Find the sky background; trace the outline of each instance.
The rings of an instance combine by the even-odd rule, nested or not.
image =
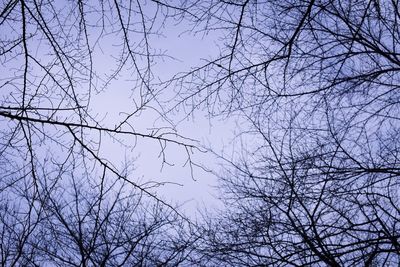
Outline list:
[[[197,209],[216,207],[220,204],[216,197],[218,193],[216,187],[218,183],[217,178],[214,174],[194,166],[192,175],[192,170],[187,163],[187,154],[183,147],[171,144],[167,145],[166,154],[166,160],[174,166],[163,164],[160,155],[160,145],[153,140],[143,140],[138,139],[135,148],[130,152],[113,142],[103,143],[103,154],[116,163],[121,163],[128,158],[134,159],[135,169],[135,176],[142,181],[170,182],[156,189],[158,195],[174,203],[185,203],[181,208],[187,213],[191,215],[195,214]],[[219,52],[216,46],[219,36],[215,33],[207,34],[190,32],[191,25],[183,23],[176,24],[172,21],[165,24],[162,35],[153,36],[152,45],[153,50],[164,52],[168,57],[158,61],[152,68],[154,76],[164,81],[169,79],[178,73],[185,72],[196,66],[203,64]],[[167,115],[173,122],[178,134],[199,141],[193,143],[203,150],[202,146],[207,147],[212,144],[216,152],[227,151],[228,145],[232,140],[236,123],[236,118],[211,118],[205,110],[198,109],[192,116],[184,118],[185,114],[177,109],[172,111]],[[130,112],[133,106],[131,88],[133,83],[130,78],[130,74],[126,72],[111,83],[108,89],[93,96],[92,103],[93,110],[111,124],[121,118],[124,112]],[[133,126],[135,130],[145,132],[152,128],[171,127],[153,109],[147,108],[133,119]],[[194,162],[205,166],[211,170],[218,172],[220,161],[213,153],[194,150],[191,157]],[[157,99],[161,101],[166,110],[176,103],[174,86],[165,87]],[[104,72],[108,71],[112,59],[108,56],[103,44],[104,57],[100,55],[95,58],[97,66],[104,66]],[[134,142],[131,138],[127,138],[123,140],[127,144]],[[111,50],[113,45],[109,45]]]
[[[203,150],[211,144],[215,152],[230,154],[234,148],[231,143],[237,126],[235,117],[221,117],[211,118],[207,110],[197,109],[187,118],[182,105],[175,109],[170,109],[178,103],[176,96],[178,88],[173,84],[168,86],[160,85],[178,73],[187,72],[219,54],[218,44],[223,38],[219,31],[202,32],[192,32],[193,26],[188,21],[171,18],[164,21],[159,19],[165,17],[161,14],[153,21],[156,6],[148,2],[141,6],[146,18],[146,28],[153,24],[155,34],[147,36],[151,49],[150,53],[163,55],[155,58],[151,66],[152,74],[151,83],[156,91],[156,98],[152,100],[133,117],[129,121],[131,128],[124,124],[125,129],[146,134],[155,131],[177,134],[197,141],[185,140]],[[187,162],[188,156],[184,147],[168,143],[165,150],[166,161],[172,165],[163,164],[160,145],[156,140],[117,135],[114,139],[102,136],[99,156],[120,170],[127,162],[134,171],[130,174],[133,179],[141,182],[152,181],[166,184],[153,190],[159,196],[174,203],[187,203],[181,208],[189,214],[194,214],[197,208],[219,205],[216,198],[217,192],[215,188],[218,184],[216,176],[197,167],[191,169]],[[105,82],[110,75],[117,70],[122,50],[126,52],[118,23],[113,26],[106,26],[104,31],[98,27],[89,27],[88,32],[88,41],[95,47],[92,52],[95,77],[90,98],[89,113],[104,126],[112,128],[119,124],[127,115],[135,110],[143,91],[136,81],[136,70],[130,65],[126,65],[105,87]],[[62,44],[64,35],[71,39],[64,49],[73,55],[74,60],[85,59],[84,64],[88,63],[82,36],[77,36],[77,22],[67,16],[76,12],[74,4],[68,5],[63,1],[55,1],[54,6],[61,22],[66,25],[61,29],[48,13],[48,6],[44,6],[43,13],[53,34],[60,38],[59,43]],[[32,105],[39,107],[57,105],[59,100],[61,107],[71,105],[67,101],[61,100],[63,93],[34,62],[30,59],[28,74],[30,94],[35,96]],[[26,29],[28,53],[45,65],[56,61],[53,49],[35,20],[28,16]],[[0,81],[12,80],[16,84],[21,84],[24,63],[22,50],[17,50],[9,55],[4,56],[0,72]],[[220,162],[214,154],[194,150],[190,156],[193,162],[218,172]],[[141,28],[141,17],[135,13],[131,19],[133,31],[129,32],[129,38],[132,49],[143,50],[143,33],[134,30]],[[17,106],[21,104],[21,89],[6,85],[1,92],[2,103]],[[35,148],[38,158],[44,159],[50,150],[51,157],[59,157],[61,161],[67,150],[58,150],[47,139],[44,145]],[[2,40],[20,39],[22,25],[9,23],[2,25]],[[83,70],[82,81],[77,82],[82,99],[88,99],[87,93],[89,85],[84,79],[88,79]],[[86,18],[87,25],[100,25],[101,13],[92,13],[88,12]],[[0,127],[5,128],[4,136],[8,135],[7,130],[12,131],[15,125],[5,117],[0,123]],[[60,66],[56,64],[50,68],[62,82],[67,83]],[[58,120],[77,121],[77,116],[57,111]],[[44,130],[52,134],[62,133],[65,129],[57,129],[45,126]],[[66,144],[72,140],[68,133],[59,135]],[[137,62],[143,67],[146,62],[146,58],[137,57]],[[90,132],[94,137],[87,137],[97,142],[99,137],[97,132]],[[36,95],[35,88],[44,89],[44,95]],[[166,115],[171,124],[159,115],[165,111],[169,111]],[[37,87],[42,77],[46,77],[41,86]],[[81,43],[73,42],[73,38],[80,38]],[[103,17],[106,22],[111,13]],[[127,21],[125,12],[122,20]],[[80,74],[75,73],[78,81]],[[16,10],[17,17],[21,10]],[[176,138],[172,134],[166,136]],[[129,145],[128,149],[122,145]]]

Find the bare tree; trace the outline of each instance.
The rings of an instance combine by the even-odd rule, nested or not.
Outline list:
[[[236,266],[285,265],[302,266],[306,265],[325,266],[397,266],[400,260],[399,159],[399,76],[400,58],[399,3],[395,1],[284,1],[204,1],[190,9],[193,16],[188,16],[193,22],[197,31],[215,31],[222,36],[220,56],[184,75],[178,75],[169,81],[178,87],[179,105],[185,104],[195,110],[202,106],[215,116],[229,116],[239,113],[241,126],[237,140],[243,144],[233,157],[221,156],[225,163],[225,171],[219,174],[222,181],[221,197],[226,203],[227,211],[221,211],[216,220],[205,224],[199,231],[198,264]]]
[[[128,183],[124,181],[111,181],[106,178],[106,168],[101,176],[86,177],[79,174],[78,168],[73,168],[62,173],[62,182],[55,180],[50,175],[39,179],[42,182],[40,196],[35,199],[22,190],[21,194],[26,200],[16,197],[20,202],[5,201],[1,211],[2,239],[2,266],[22,265],[27,266],[137,266],[176,266],[183,262],[187,256],[188,250],[180,233],[183,229],[186,222],[174,211],[159,202],[150,202],[141,190],[132,190]]]
[[[59,7],[51,1],[2,1],[0,12],[1,69],[0,134],[1,207],[2,265],[34,265],[45,263],[63,265],[175,265],[183,262],[206,266],[221,265],[295,265],[337,266],[346,265],[398,265],[400,260],[399,225],[399,88],[400,10],[398,1],[281,0],[277,1],[134,1],[64,2]],[[190,239],[171,234],[185,222],[175,208],[158,197],[154,191],[158,182],[140,182],[103,151],[108,142],[120,143],[125,149],[133,149],[140,139],[149,139],[160,144],[162,163],[166,162],[166,145],[177,145],[186,154],[190,168],[193,143],[166,127],[142,131],[133,122],[148,108],[165,118],[172,109],[183,106],[190,108],[186,116],[203,107],[214,116],[241,116],[238,139],[243,144],[233,157],[220,156],[226,165],[220,176],[227,209],[214,218],[209,218],[196,229],[190,228]],[[177,19],[178,23],[192,22],[193,31],[220,35],[220,56],[186,73],[177,75],[161,86],[152,72],[153,64],[164,55],[152,49],[152,36],[159,34],[169,18]],[[131,107],[109,120],[100,116],[92,104],[97,93],[112,90],[121,76],[131,77]],[[167,85],[176,89],[176,104],[172,107],[160,102],[159,95]],[[114,61],[105,71],[97,59],[109,54]],[[156,202],[141,202],[145,195]]]
[[[114,162],[102,154],[102,143],[111,140],[133,149],[139,139],[149,139],[160,144],[160,150],[164,151],[167,144],[172,144],[182,147],[182,151],[190,156],[190,152],[195,146],[169,128],[152,129],[140,132],[130,123],[147,108],[162,113],[155,97],[161,92],[153,84],[152,66],[156,59],[164,56],[151,48],[148,38],[158,34],[168,16],[179,16],[179,10],[160,4],[152,4],[144,10],[140,1],[125,3],[114,1],[86,3],[81,1],[70,3],[66,2],[59,5],[40,1],[5,1],[2,6],[1,16],[2,48],[1,54],[2,66],[2,94],[0,115],[2,119],[2,144],[1,153],[4,162],[13,161],[17,158],[25,159],[20,165],[29,169],[32,180],[36,179],[36,165],[50,158],[53,165],[61,165],[76,155],[107,170],[111,174],[132,183],[136,188],[141,186],[121,175]],[[111,123],[91,105],[93,96],[103,91],[116,90],[113,86],[119,75],[129,75],[132,80],[126,91],[130,92],[132,106],[127,110],[112,111],[120,115],[112,118]],[[114,62],[107,62],[109,69],[103,66],[104,57],[109,60],[114,58]]]
[[[166,55],[152,48],[150,40],[159,34],[166,21],[171,17],[179,18],[183,11],[163,3],[140,1],[25,1],[5,0],[0,3],[0,197],[1,266],[36,266],[44,264],[63,266],[177,265],[183,260],[185,251],[175,242],[179,235],[173,233],[187,222],[175,207],[157,196],[158,181],[140,180],[132,169],[127,170],[105,149],[110,143],[117,144],[121,154],[135,149],[137,143],[147,139],[160,145],[161,165],[166,162],[165,148],[170,145],[177,146],[187,156],[190,167],[193,142],[178,135],[173,129],[165,127],[146,129],[137,127],[134,122],[146,109],[162,115],[162,107],[156,102],[161,89],[155,87],[153,65]],[[130,106],[115,110],[95,107],[96,95],[109,91],[130,96]],[[120,89],[120,76],[129,77],[129,85]],[[133,166],[135,155],[127,154],[126,165]],[[113,103],[101,103],[111,107]],[[106,112],[113,115],[105,117]]]

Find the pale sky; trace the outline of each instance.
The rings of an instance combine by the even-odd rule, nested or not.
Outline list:
[[[126,152],[123,148],[114,143],[107,143],[103,154],[117,164],[123,161],[125,157],[138,157],[135,161],[137,177],[144,181],[150,180],[160,182],[169,182],[177,184],[170,184],[157,188],[157,194],[164,197],[172,202],[187,203],[181,208],[190,214],[194,214],[197,207],[209,207],[217,205],[217,190],[213,187],[217,186],[217,179],[212,173],[206,172],[197,167],[193,168],[193,179],[189,165],[185,164],[187,157],[184,147],[168,144],[165,155],[168,162],[175,166],[170,166],[161,162],[159,144],[153,140],[143,140],[138,139],[136,148],[130,152]],[[218,37],[214,34],[205,35],[188,32],[189,25],[185,26],[181,24],[176,25],[172,23],[165,26],[164,35],[154,39],[152,45],[156,50],[165,51],[168,56],[164,60],[157,62],[153,69],[154,75],[166,80],[178,73],[187,71],[194,67],[203,63],[219,52],[215,45]],[[210,118],[205,110],[197,110],[194,115],[181,121],[185,112],[174,111],[167,115],[174,123],[179,122],[177,129],[179,135],[200,141],[195,145],[208,146],[211,142],[218,153],[227,147],[233,136],[236,118],[229,119],[225,118]],[[110,85],[109,89],[93,97],[92,106],[101,117],[106,116],[105,120],[111,123],[117,118],[121,118],[120,111],[129,112],[133,105],[129,88],[133,85],[128,74],[121,76]],[[135,130],[145,132],[149,129],[169,126],[152,109],[147,109],[134,119]],[[217,157],[211,153],[204,153],[194,150],[191,156],[194,162],[208,167],[216,172],[219,167]],[[174,103],[174,89],[171,85],[165,89],[157,99],[164,102],[166,109]],[[97,65],[109,67],[108,61],[103,61],[106,57],[98,59]],[[132,142],[132,139],[126,138],[126,143]]]

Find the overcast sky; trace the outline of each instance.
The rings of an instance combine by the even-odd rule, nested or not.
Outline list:
[[[198,109],[188,117],[183,105],[176,109],[171,109],[177,102],[176,95],[177,89],[172,83],[168,86],[160,85],[178,73],[186,72],[217,56],[219,52],[218,45],[222,37],[218,31],[204,32],[192,32],[193,26],[184,21],[169,19],[163,22],[155,20],[153,26],[160,33],[148,36],[152,54],[161,54],[152,61],[151,90],[155,90],[154,97],[147,97],[152,100],[134,116],[129,119],[129,125],[124,125],[125,129],[131,128],[136,132],[147,134],[153,131],[178,134],[196,141],[184,140],[203,149],[211,144],[216,153],[223,151],[228,154],[233,147],[230,143],[235,133],[235,118],[218,117],[210,118],[206,110]],[[185,147],[168,143],[165,152],[165,160],[170,164],[163,164],[160,145],[156,140],[118,136],[112,139],[104,135],[101,140],[99,155],[117,168],[121,168],[126,162],[130,165],[134,164],[134,172],[130,175],[139,181],[170,182],[153,190],[159,195],[173,202],[186,203],[183,209],[193,214],[196,207],[204,205],[209,207],[216,203],[215,199],[217,180],[213,174],[196,167],[192,168],[187,164],[188,156]],[[140,94],[143,90],[135,80],[136,70],[126,65],[105,87],[105,82],[118,67],[120,54],[126,50],[121,37],[121,29],[107,26],[105,32],[95,27],[89,29],[88,40],[96,48],[92,51],[93,69],[96,75],[90,98],[89,113],[103,125],[113,128],[134,111],[142,99]],[[29,60],[28,80],[33,83],[29,88],[34,100],[31,104],[39,107],[56,105],[70,105],[62,99],[62,94],[37,64]],[[55,57],[52,46],[46,42],[46,37],[35,20],[29,17],[26,28],[28,53],[41,60],[42,64],[50,64],[48,68],[58,74],[63,81],[63,72],[57,64],[52,66]],[[0,72],[0,80],[5,81],[16,79],[16,83],[20,82],[24,68],[23,53],[14,57],[9,56],[4,63]],[[55,33],[60,31],[60,36],[69,36],[71,42],[64,49],[71,52],[77,60],[80,53],[85,53],[85,49],[72,41],[75,33],[74,22],[67,14],[57,10],[60,21],[66,16],[65,24],[72,28],[59,28],[56,24],[51,30]],[[194,150],[189,152],[193,162],[218,172],[219,162],[215,155]],[[20,106],[21,90],[10,86],[4,86],[1,93],[4,105]],[[21,34],[21,25],[3,24],[1,33],[4,40],[18,38]],[[133,49],[141,50],[140,46],[144,35],[134,29],[130,34],[130,42]],[[147,18],[146,27],[151,24],[156,5],[148,3],[142,7]],[[66,151],[55,150],[49,142],[47,146],[42,146],[43,152],[36,152],[45,158],[46,149],[51,151],[52,157],[65,156]],[[87,25],[99,24],[101,13],[88,13],[86,17]],[[49,94],[42,97],[33,92],[43,76],[45,85],[37,88],[47,88]],[[80,97],[87,99],[88,84],[86,81],[79,81],[79,89],[82,93]],[[78,119],[74,116],[57,110],[58,119],[69,121]],[[136,13],[131,22],[136,27],[141,27],[141,18]],[[54,4],[54,8],[68,9],[64,2]],[[1,123],[7,130],[9,119],[4,119]],[[137,57],[138,64],[145,64],[146,59]],[[98,133],[94,133],[93,141],[98,139]],[[169,121],[161,118],[161,114],[165,115]],[[127,150],[121,143],[131,147]],[[43,9],[46,17],[48,9]],[[66,139],[71,137],[63,134]],[[8,129],[12,131],[14,125]],[[177,136],[168,135],[173,138]]]
[[[131,151],[127,151],[116,143],[103,141],[103,154],[117,164],[128,158],[135,158],[135,176],[142,181],[172,182],[156,189],[157,194],[173,202],[186,203],[181,208],[190,214],[194,214],[196,209],[205,206],[209,207],[217,205],[217,179],[211,172],[207,172],[197,167],[193,167],[193,178],[189,164],[185,164],[187,160],[187,156],[183,147],[168,144],[165,155],[167,161],[173,165],[163,164],[160,154],[160,145],[152,140],[138,140],[135,149]],[[164,81],[181,72],[185,72],[218,54],[216,46],[219,37],[214,33],[206,35],[190,33],[190,25],[181,24],[177,25],[171,22],[165,25],[162,36],[155,36],[152,41],[152,47],[156,50],[164,52],[167,56],[157,62],[152,68],[154,76]],[[201,147],[207,147],[212,143],[216,152],[226,151],[234,133],[235,123],[235,118],[211,118],[205,110],[197,110],[192,116],[185,118],[186,114],[178,109],[168,113],[168,117],[177,128],[178,134],[197,141],[193,143]],[[128,71],[111,83],[108,90],[95,95],[92,100],[92,108],[100,117],[104,117],[106,122],[118,121],[124,116],[124,112],[129,113],[133,107],[131,87],[133,83]],[[152,128],[171,127],[158,113],[148,107],[133,119],[135,130],[145,132]],[[211,170],[217,171],[220,163],[214,154],[193,150],[192,160],[196,163],[206,166]],[[157,98],[167,110],[174,104],[175,89],[172,85],[163,89]],[[95,59],[97,66],[104,66],[104,72],[108,72],[112,59],[107,54],[106,44],[102,44],[104,55],[99,54]],[[130,143],[135,142],[130,138],[126,138],[123,142]],[[153,101],[150,106],[158,105]],[[110,45],[109,50],[114,46]]]

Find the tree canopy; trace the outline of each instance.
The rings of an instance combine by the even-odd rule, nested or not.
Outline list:
[[[397,266],[400,262],[399,156],[400,152],[400,75],[400,3],[396,1],[357,0],[173,1],[49,1],[3,0],[0,7],[0,141],[0,204],[1,261],[3,266],[53,264],[59,266],[193,266]],[[207,168],[207,162],[193,162],[193,152],[217,155],[222,167],[212,170],[219,182],[219,197],[226,205],[216,212],[203,212],[201,219],[190,219],[175,206],[156,194],[161,182],[138,179],[133,166],[141,163],[133,157],[144,140],[157,144],[162,166],[175,157],[165,148],[173,147],[186,157],[186,168]],[[216,53],[189,69],[165,79],[157,70],[157,64],[168,59],[168,52],[159,51],[154,44],[174,26],[181,26],[194,36],[215,36],[216,42],[211,44]],[[230,155],[218,150],[216,146],[199,143],[180,133],[176,114],[185,118],[201,116],[205,113],[212,119],[237,118],[236,137],[229,144]],[[125,95],[130,104],[98,103],[95,96],[103,92]],[[127,156],[122,164],[106,149],[110,143],[119,145]],[[137,122],[149,112],[158,120],[151,126],[142,126]],[[116,90],[123,84],[127,91]]]

